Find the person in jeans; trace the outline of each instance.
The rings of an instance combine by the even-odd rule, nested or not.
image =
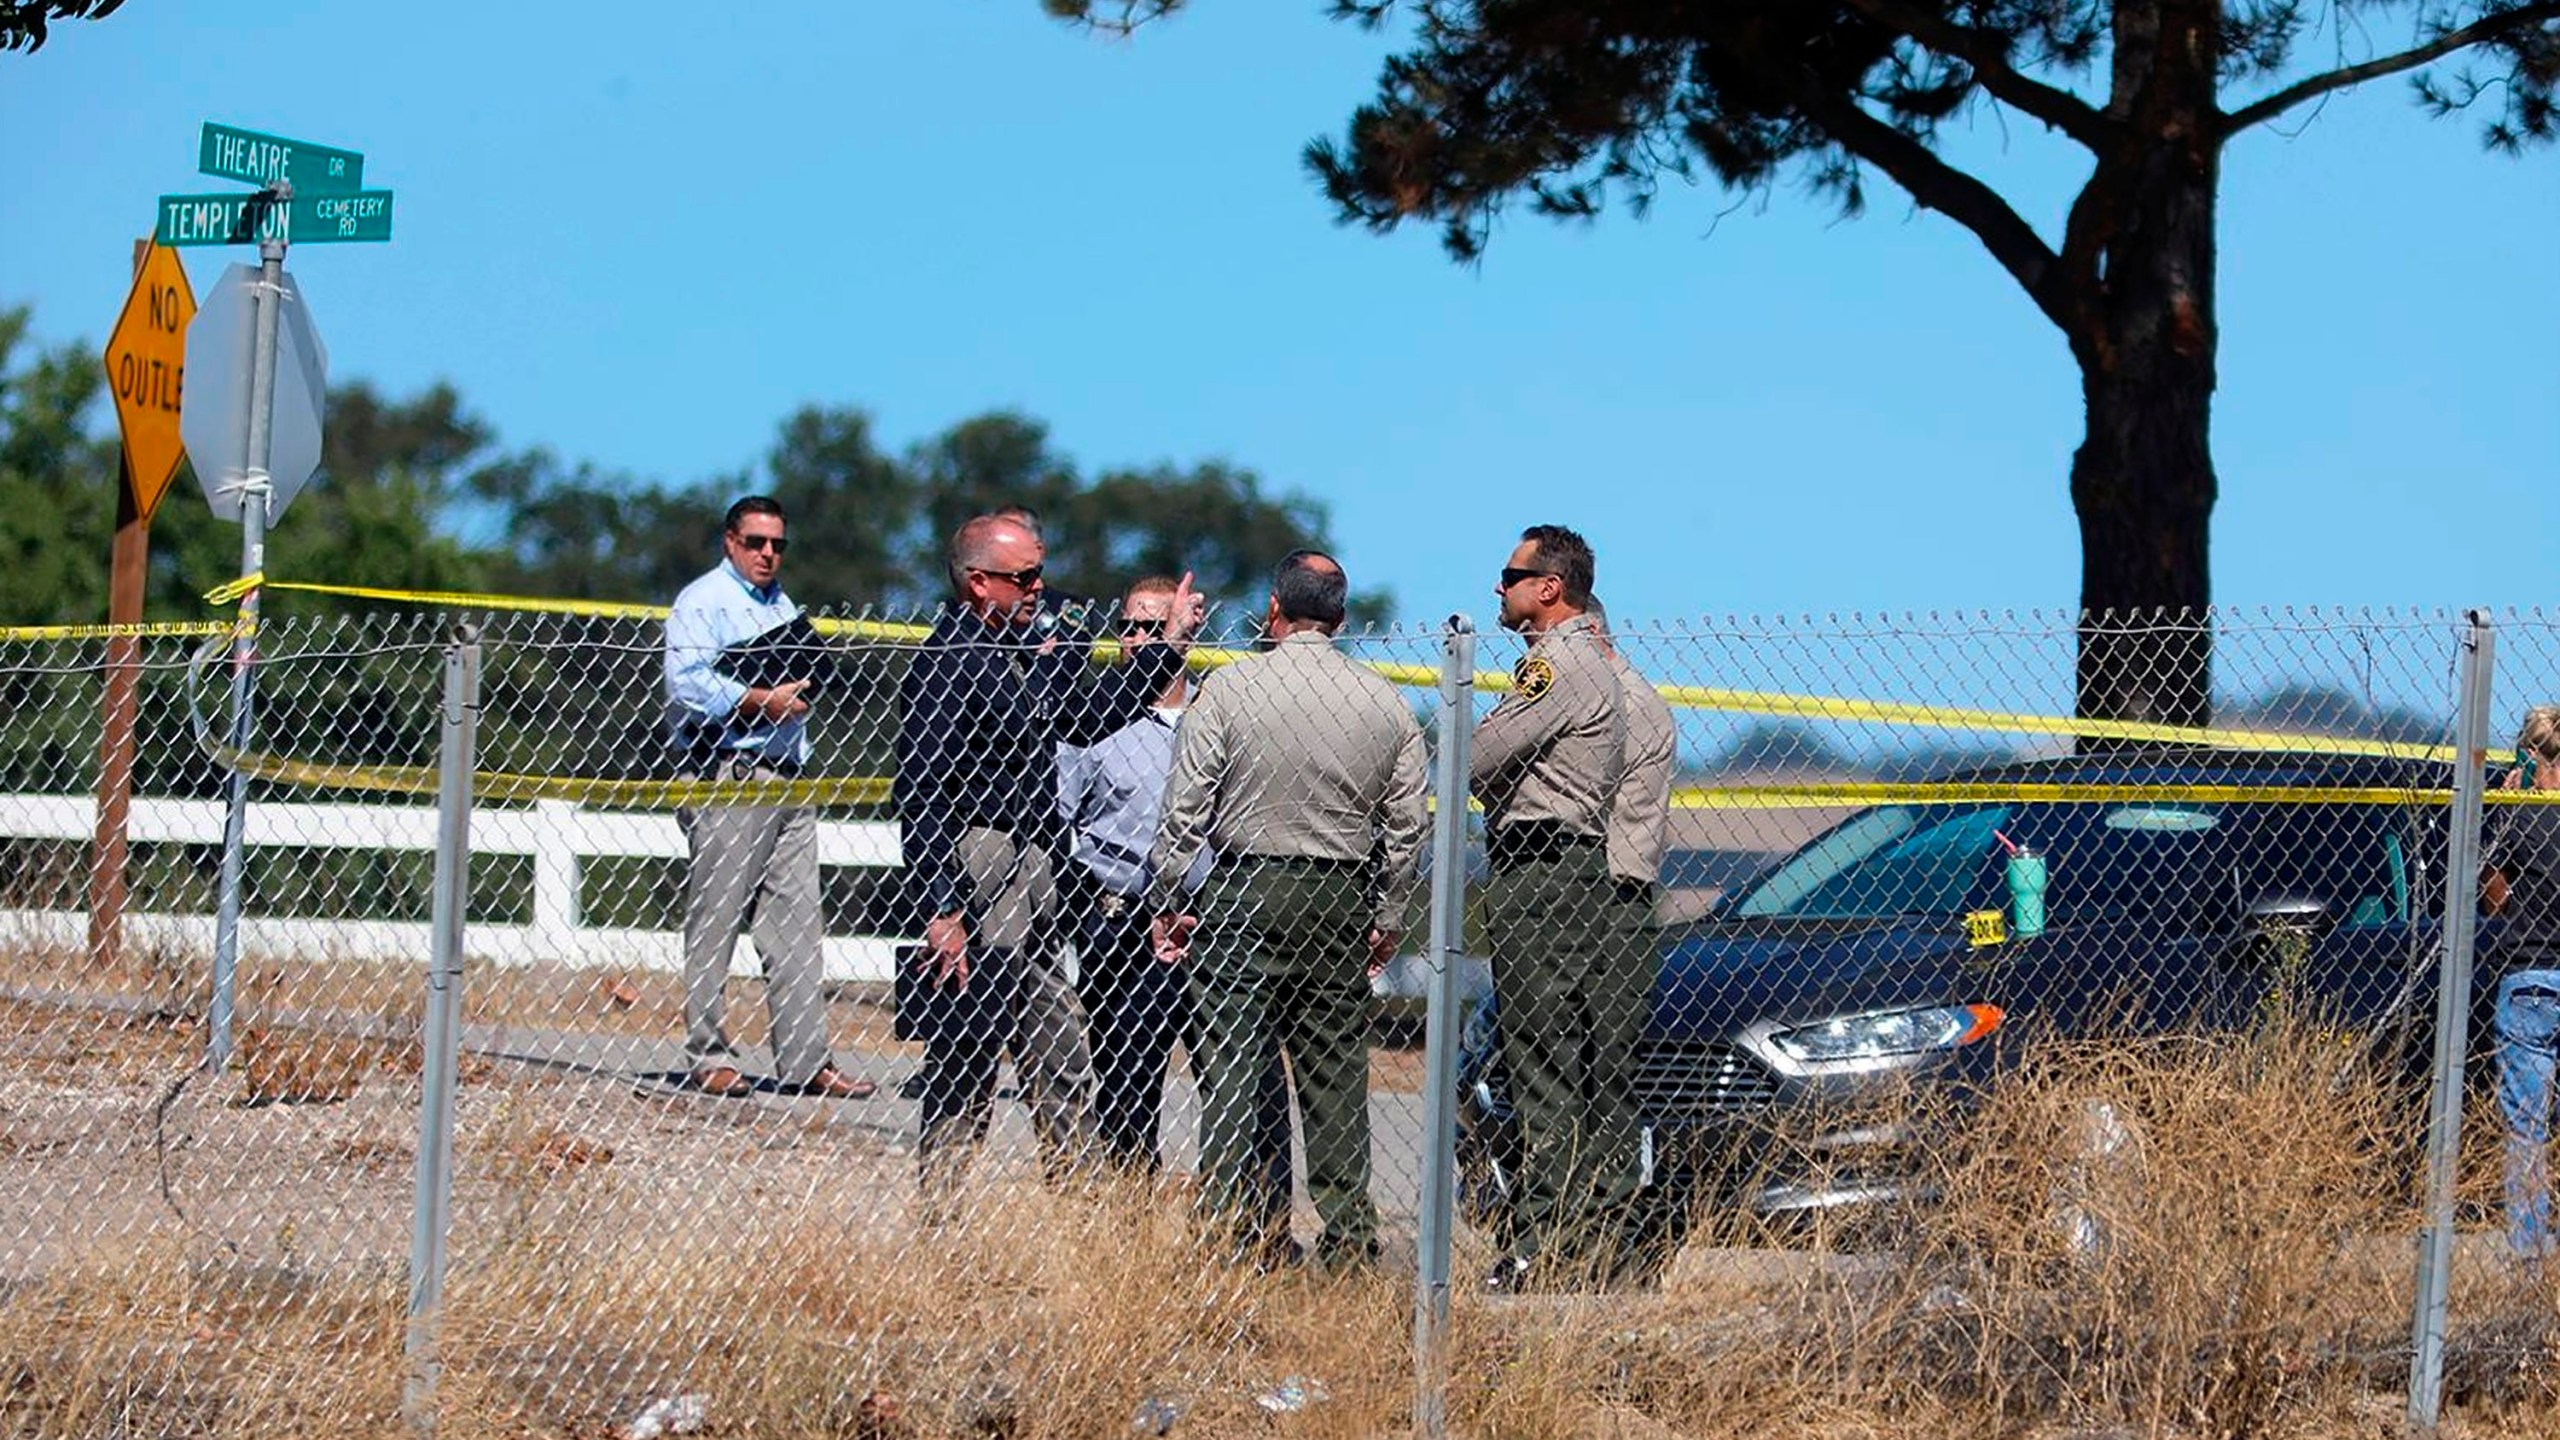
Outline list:
[[[2543,705],[2529,712],[2518,737],[2516,766],[2503,784],[2520,793],[2517,803],[2498,806],[2484,857],[2487,908],[2504,920],[2486,956],[2485,977],[2497,986],[2494,1014],[2499,1099],[2507,1130],[2504,1176],[2510,1245],[2520,1257],[2539,1264],[2555,1251],[2548,1159],[2556,1052],[2560,1052],[2560,793],[2560,726],[2560,705]]]

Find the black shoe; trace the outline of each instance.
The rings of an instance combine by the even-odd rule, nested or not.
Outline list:
[[[1312,1258],[1313,1269],[1325,1275],[1336,1276],[1368,1271],[1378,1265],[1381,1255],[1379,1242],[1373,1237],[1361,1243],[1344,1244],[1319,1243]]]
[[[1532,1262],[1526,1256],[1508,1255],[1496,1261],[1484,1276],[1483,1287],[1487,1294],[1520,1294],[1529,1291],[1533,1267]]]
[[[1241,1244],[1234,1255],[1234,1263],[1249,1267],[1257,1274],[1267,1276],[1297,1271],[1307,1265],[1309,1257],[1305,1248],[1292,1237]]]

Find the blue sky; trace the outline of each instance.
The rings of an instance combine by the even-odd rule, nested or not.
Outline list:
[[[886,4],[391,6],[266,1],[254,7],[139,1],[0,65],[0,304],[32,303],[40,339],[103,341],[158,193],[227,188],[192,173],[198,125],[209,118],[363,151],[368,182],[398,194],[395,241],[294,251],[338,381],[362,377],[397,395],[448,379],[502,437],[637,475],[683,481],[753,466],[787,412],[807,402],[864,406],[897,445],[998,406],[1040,416],[1082,468],[1226,458],[1327,502],[1355,581],[1393,584],[1407,618],[1491,612],[1490,581],[1520,524],[1560,519],[1594,539],[1604,592],[1623,618],[2069,608],[2079,561],[2064,481],[2081,414],[2064,346],[1968,235],[1875,181],[1872,213],[1848,223],[1794,189],[1740,204],[1711,190],[1669,189],[1646,221],[1616,211],[1588,229],[1513,218],[1479,268],[1451,265],[1425,230],[1383,238],[1334,226],[1296,157],[1369,93],[1384,41],[1322,18],[1315,0],[1213,0],[1121,44],[1046,23],[1033,0]],[[2560,474],[2560,156],[2487,157],[2470,123],[2428,123],[2392,82],[2332,101],[2296,138],[2261,129],[2229,151],[2224,189],[2216,597],[2235,605],[2532,604],[2550,599],[2560,542],[2549,502]],[[2048,235],[2077,179],[2069,153],[2013,122],[1962,142]],[[187,262],[200,295],[229,256],[196,249]]]

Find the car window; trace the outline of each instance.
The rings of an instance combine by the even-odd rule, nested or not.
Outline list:
[[[2341,926],[2370,927],[2406,923],[2411,909],[2405,853],[2392,812],[2368,806],[2254,804],[2222,805],[2181,803],[2175,805],[2030,807],[2018,824],[2019,838],[2048,852],[2047,910],[2051,924],[2093,923],[2148,926],[2173,934],[2225,934],[2240,924],[2249,907],[2280,898],[2318,900]]]
[[[1870,919],[1958,915],[1969,909],[2007,904],[2000,863],[2003,839],[2032,848],[2047,858],[2046,907],[2049,925],[2141,926],[2169,935],[2227,935],[2239,926],[2249,906],[2280,898],[2316,898],[2339,925],[2366,928],[2409,923],[2412,901],[2402,818],[2383,806],[2227,804],[2180,802],[1879,807],[1861,812],[1781,862],[1739,896],[1728,914],[1744,918]]]
[[[1738,916],[1861,919],[1960,914],[1985,883],[1999,846],[1994,836],[2013,814],[2010,806],[1946,808],[1887,805],[1861,813],[1796,853],[1740,898],[1732,912]]]
[[[2219,808],[2207,805],[2037,806],[2024,816],[2017,839],[2047,854],[2046,906],[2049,925],[2135,925],[2177,935],[2194,935],[2226,928],[2237,917],[2217,876],[2229,847],[2229,829]]]
[[[2279,897],[2320,901],[2333,921],[2349,927],[2365,928],[2408,923],[2410,902],[2405,851],[2394,812],[2380,806],[2303,804],[2250,806],[2233,867],[2239,902],[2246,905]]]

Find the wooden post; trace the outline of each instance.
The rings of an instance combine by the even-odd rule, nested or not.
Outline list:
[[[133,634],[115,634],[107,642],[101,715],[96,834],[90,878],[89,913],[89,952],[93,966],[112,971],[123,964],[122,922],[128,894],[128,818],[136,750],[140,640]],[[130,461],[120,444],[117,526],[112,546],[108,622],[112,625],[135,625],[142,621],[148,562],[148,517],[140,512]],[[134,243],[133,264],[138,276],[149,248],[148,240]]]

